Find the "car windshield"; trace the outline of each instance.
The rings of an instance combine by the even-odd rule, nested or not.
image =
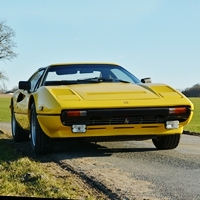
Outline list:
[[[44,82],[44,85],[52,85],[56,84],[60,85],[67,84],[75,84],[90,83],[111,82],[135,83],[141,83],[139,79],[123,68],[121,66],[108,64],[74,64],[70,65],[62,65],[50,66],[48,70],[47,71]]]

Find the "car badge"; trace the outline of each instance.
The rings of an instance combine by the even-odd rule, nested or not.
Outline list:
[[[126,118],[124,122],[126,124],[130,123],[129,122],[128,118]]]

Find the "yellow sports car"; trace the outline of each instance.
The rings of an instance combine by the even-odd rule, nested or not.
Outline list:
[[[161,84],[151,83],[151,78],[145,78],[140,80],[125,69],[117,64],[113,63],[87,63],[69,63],[53,64],[43,68],[38,69],[27,81],[19,81],[18,89],[11,98],[12,130],[13,139],[17,142],[21,142],[30,139],[33,150],[37,155],[47,154],[53,151],[55,140],[59,138],[71,139],[78,141],[90,141],[94,142],[105,141],[118,141],[151,139],[157,149],[172,149],[178,146],[183,129],[192,119],[194,107],[190,100],[180,92],[165,84]]]

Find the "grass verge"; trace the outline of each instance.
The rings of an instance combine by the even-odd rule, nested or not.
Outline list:
[[[78,184],[76,184],[82,180],[77,181],[77,177],[74,175],[56,165],[56,164],[50,161],[46,162],[37,161],[37,159],[34,159],[29,156],[23,155],[23,151],[21,152],[18,148],[20,144],[14,143],[10,136],[6,133],[2,134],[1,132],[0,137],[0,172],[0,194],[3,196],[28,197],[45,198],[71,199],[92,200],[97,198],[92,194],[92,190],[86,190]],[[97,199],[103,199],[102,197]]]

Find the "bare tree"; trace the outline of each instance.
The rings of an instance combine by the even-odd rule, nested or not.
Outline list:
[[[3,22],[0,22],[0,60],[7,60],[12,61],[10,60],[17,56],[17,55],[13,50],[16,46],[16,42],[15,44],[12,40],[13,37],[15,37],[15,33],[11,28],[6,25],[5,24],[4,20]]]
[[[0,85],[0,93],[5,93],[7,90],[6,84],[4,82],[1,87]]]
[[[13,42],[12,38],[15,37],[15,32],[9,27],[5,24],[5,21],[1,21],[3,22],[0,22],[0,61],[4,61],[7,60],[11,61],[11,59],[12,59],[18,55],[12,49],[16,47],[16,43]],[[6,72],[0,71],[0,81],[7,81],[8,79],[5,73]],[[3,83],[3,90],[7,89],[6,88],[4,82]]]
[[[0,71],[0,80],[8,80],[8,79],[3,71]]]

